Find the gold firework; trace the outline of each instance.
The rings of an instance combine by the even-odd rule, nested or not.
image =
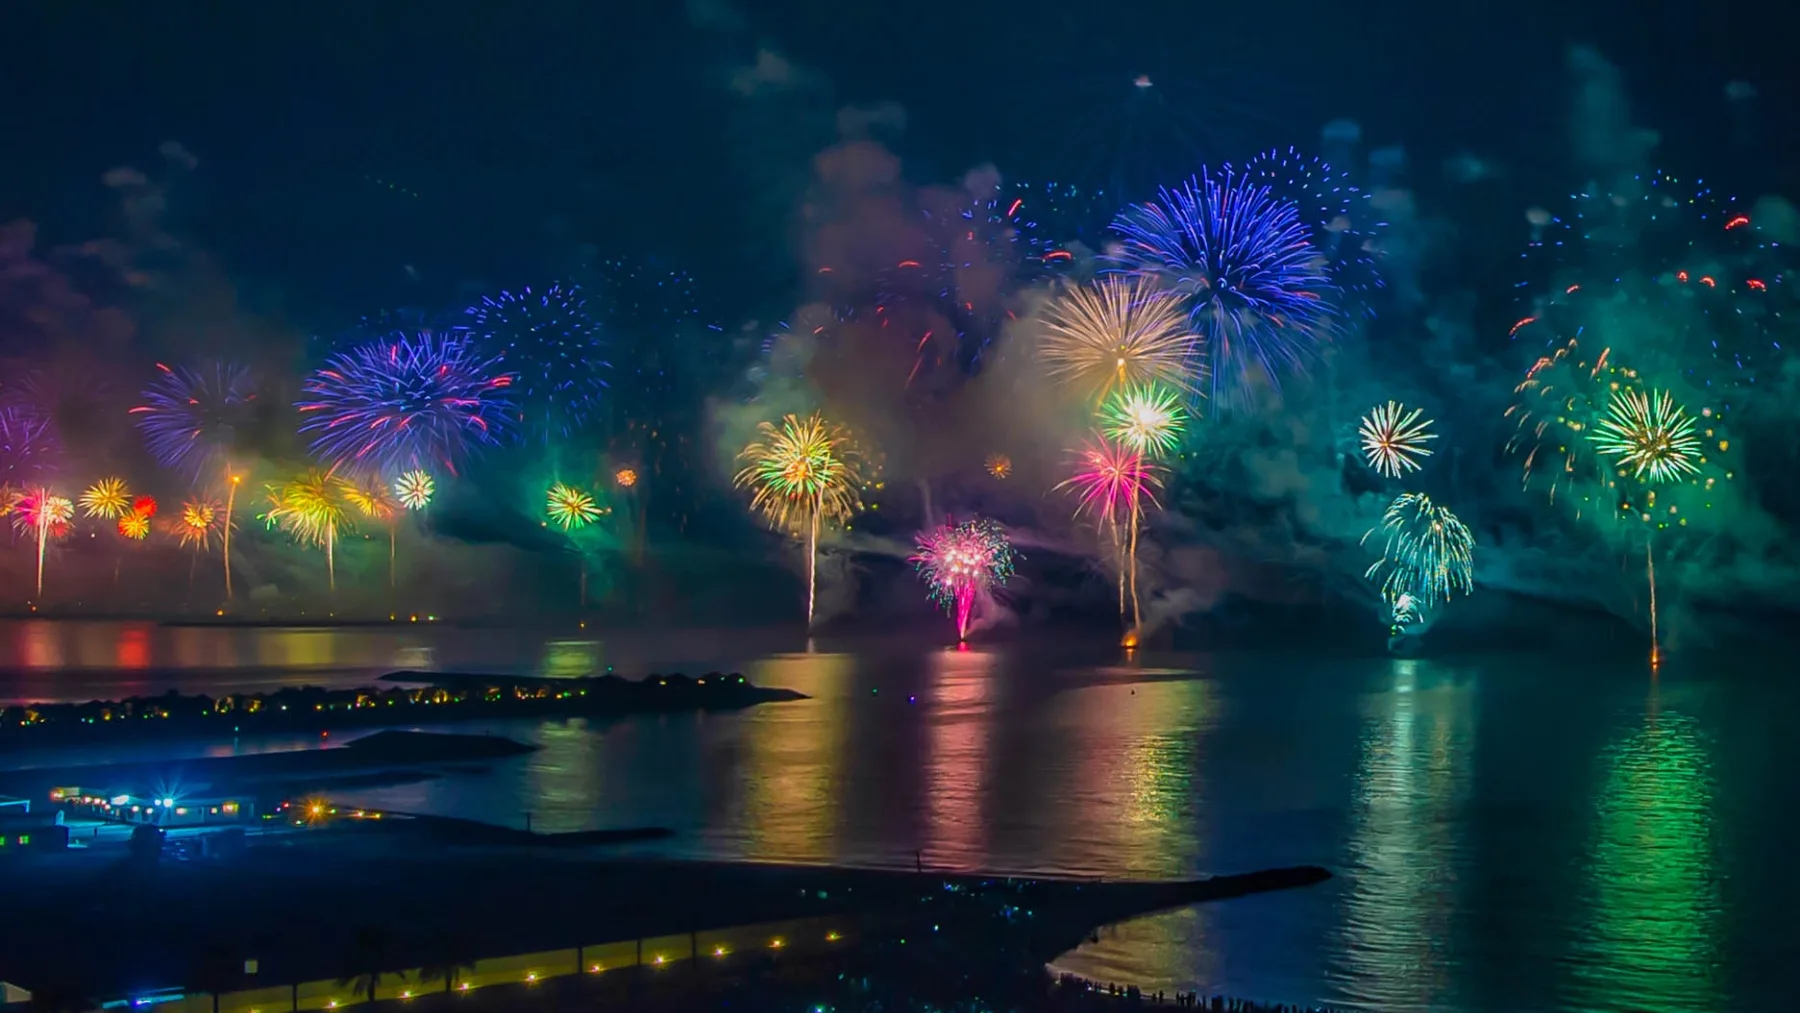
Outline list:
[[[1384,405],[1373,408],[1363,420],[1359,429],[1361,444],[1370,467],[1388,478],[1400,478],[1404,472],[1420,470],[1420,459],[1430,456],[1432,451],[1424,445],[1438,436],[1429,432],[1433,420],[1421,418],[1424,409],[1414,408],[1409,412],[1404,405],[1390,400]]]
[[[1043,336],[1040,354],[1052,378],[1083,393],[1097,403],[1116,387],[1161,384],[1185,393],[1194,392],[1201,340],[1190,327],[1179,296],[1132,276],[1110,275],[1092,284],[1067,288],[1050,300],[1043,312]]]
[[[1599,453],[1615,459],[1622,469],[1631,468],[1633,478],[1656,484],[1700,473],[1702,444],[1695,430],[1695,421],[1667,390],[1647,394],[1634,390],[1613,393],[1606,416],[1600,420],[1590,438]]]

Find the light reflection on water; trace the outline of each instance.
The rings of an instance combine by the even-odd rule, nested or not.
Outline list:
[[[205,667],[248,650],[320,665],[411,657],[442,667],[740,669],[760,684],[791,687],[810,699],[740,712],[491,726],[544,748],[481,772],[346,794],[345,801],[457,815],[551,831],[661,825],[678,836],[638,850],[685,856],[1122,876],[1178,876],[1301,863],[1325,864],[1338,878],[1318,888],[1175,911],[1110,929],[1057,964],[1102,980],[1381,1010],[1786,1009],[1785,970],[1800,954],[1788,925],[1800,896],[1786,853],[1795,753],[1794,737],[1767,733],[1774,716],[1793,712],[1800,686],[1777,673],[1664,672],[1659,685],[1639,670],[1574,668],[1540,656],[1444,662],[1253,655],[1120,657],[1109,649],[1038,643],[959,651],[880,644],[793,653],[719,636],[568,639],[481,631],[311,633],[288,646],[252,646],[275,632],[190,631],[184,653]],[[156,668],[177,657],[169,631],[128,627],[91,631],[105,646],[79,648],[67,633],[0,627],[5,658],[101,656],[125,650]],[[187,688],[292,676],[207,670],[172,677]],[[17,673],[13,688],[56,684],[62,677],[43,670]],[[121,666],[96,681],[136,679]]]

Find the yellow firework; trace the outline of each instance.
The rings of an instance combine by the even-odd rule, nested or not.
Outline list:
[[[364,516],[375,520],[384,521],[392,519],[399,509],[399,504],[388,484],[376,477],[366,482],[346,482],[343,488],[344,499]]]
[[[844,522],[861,509],[860,490],[861,480],[855,448],[847,432],[815,412],[804,420],[787,414],[778,425],[768,422],[759,424],[759,438],[746,446],[738,456],[746,465],[736,474],[735,485],[753,490],[752,509],[762,514],[772,527],[800,535],[819,522]]]
[[[174,526],[181,547],[203,551],[209,549],[213,536],[219,532],[223,510],[219,504],[210,500],[189,500],[184,503]]]
[[[123,478],[109,477],[98,481],[88,488],[80,498],[79,502],[86,517],[95,518],[116,519],[130,512],[130,494]]]
[[[1043,332],[1040,356],[1054,379],[1099,403],[1116,387],[1160,384],[1188,394],[1195,390],[1201,341],[1189,326],[1180,297],[1151,283],[1131,276],[1110,275],[1093,284],[1067,288],[1049,301],[1042,314]]]
[[[1438,436],[1430,431],[1433,420],[1422,418],[1423,409],[1415,408],[1409,412],[1404,405],[1390,400],[1384,405],[1375,407],[1362,421],[1359,431],[1362,447],[1371,468],[1388,478],[1400,478],[1403,473],[1419,470],[1421,459],[1433,453],[1424,445]]]
[[[988,455],[985,461],[985,469],[994,479],[1005,479],[1011,476],[1013,472],[1013,463],[1010,457],[1003,453],[993,453]]]
[[[546,493],[546,514],[550,522],[557,524],[564,531],[578,530],[602,516],[603,512],[591,494],[576,487],[561,483],[554,483]]]
[[[117,530],[121,536],[135,540],[145,540],[151,532],[151,519],[143,513],[133,511],[119,518],[117,522]]]

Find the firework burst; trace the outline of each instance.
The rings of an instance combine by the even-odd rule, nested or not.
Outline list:
[[[1114,274],[1089,285],[1067,287],[1049,301],[1042,313],[1043,333],[1039,354],[1053,378],[1098,403],[1117,387],[1158,383],[1182,392],[1192,391],[1199,368],[1199,341],[1187,323],[1179,296],[1159,288],[1154,281]]]
[[[603,514],[593,495],[575,486],[557,482],[549,488],[546,495],[546,517],[565,532],[578,530],[599,519]]]
[[[133,511],[118,518],[116,526],[119,534],[124,538],[141,541],[147,538],[151,530],[151,519],[148,515]]]
[[[1364,543],[1379,531],[1385,535],[1383,554],[1364,575],[1371,580],[1382,574],[1382,590],[1388,601],[1397,602],[1407,594],[1420,610],[1448,600],[1454,592],[1472,593],[1474,539],[1468,528],[1448,509],[1434,505],[1428,496],[1407,492],[1395,498],[1384,513],[1382,525],[1364,534]]]
[[[299,543],[324,549],[327,559],[329,589],[335,592],[335,546],[341,531],[348,525],[347,493],[348,482],[325,471],[314,469],[289,481],[269,484],[267,488],[267,509],[262,518],[267,526],[284,530]]]
[[[453,472],[473,445],[492,444],[511,422],[514,409],[506,396],[516,377],[499,369],[499,359],[480,356],[466,339],[424,333],[371,343],[332,357],[325,368],[314,373],[302,386],[307,398],[296,404],[305,419],[300,431],[315,434],[310,448],[331,468],[349,467],[388,473],[440,464]]]
[[[1176,392],[1169,388],[1155,385],[1136,385],[1116,389],[1103,405],[1100,413],[1101,429],[1107,438],[1147,457],[1162,457],[1174,451],[1182,439],[1188,416]]]
[[[159,363],[157,376],[142,394],[142,404],[130,410],[149,450],[159,462],[192,478],[226,467],[226,461],[251,425],[257,394],[250,370],[231,363],[211,363],[193,367],[172,367]]]
[[[606,374],[610,370],[602,325],[588,310],[588,299],[577,285],[552,284],[536,292],[529,288],[487,296],[466,311],[469,330],[484,347],[500,357],[518,373],[517,396],[529,427],[547,439],[551,435],[566,436],[589,420],[607,389]]]
[[[1336,323],[1335,286],[1297,204],[1277,197],[1268,185],[1228,170],[1193,178],[1180,189],[1160,191],[1159,199],[1126,207],[1112,225],[1123,242],[1111,260],[1115,267],[1138,277],[1160,280],[1182,298],[1191,327],[1206,337],[1213,400],[1247,408],[1260,386],[1278,387],[1282,373],[1303,370],[1316,356],[1318,344],[1330,335]]]
[[[1370,467],[1387,478],[1399,478],[1404,473],[1419,470],[1421,459],[1432,454],[1425,444],[1438,437],[1430,431],[1432,420],[1423,418],[1423,409],[1415,408],[1409,412],[1404,405],[1391,401],[1372,409],[1362,420],[1359,430],[1361,444]]]
[[[131,497],[124,480],[117,477],[108,477],[97,481],[84,492],[79,501],[85,516],[92,518],[117,519],[131,510]]]
[[[31,534],[36,540],[36,594],[41,599],[43,592],[43,574],[47,541],[69,534],[75,508],[71,500],[51,493],[43,487],[38,487],[22,495],[15,503],[12,511],[16,530]]]
[[[403,473],[395,479],[393,486],[393,495],[405,509],[413,511],[422,510],[430,504],[435,492],[435,483],[430,474],[422,470],[411,470]]]
[[[26,482],[55,470],[60,449],[53,424],[47,416],[24,404],[0,404],[0,481]]]
[[[759,424],[759,438],[746,445],[737,457],[745,466],[734,477],[734,485],[753,490],[751,509],[761,514],[772,528],[807,539],[808,625],[812,623],[815,601],[817,539],[821,523],[845,523],[861,509],[859,456],[847,431],[814,413],[803,420],[792,414],[784,416],[779,425],[766,421]]]
[[[197,553],[209,551],[214,537],[222,531],[223,507],[217,501],[206,499],[191,499],[184,502],[172,525],[180,545],[184,548],[191,548]]]
[[[909,558],[928,585],[930,597],[944,606],[957,622],[959,640],[966,638],[973,607],[978,597],[992,588],[1005,583],[1013,573],[1015,554],[1002,526],[986,519],[975,519],[959,524],[946,524],[916,537],[917,553]]]
[[[995,452],[987,455],[984,464],[984,468],[989,475],[996,479],[1006,479],[1013,474],[1014,467],[1011,459],[1007,454]]]
[[[1693,419],[1668,391],[1654,391],[1648,394],[1634,390],[1613,393],[1607,413],[1590,436],[1599,453],[1615,460],[1621,469],[1631,469],[1633,479],[1656,484],[1699,474],[1702,448]]]

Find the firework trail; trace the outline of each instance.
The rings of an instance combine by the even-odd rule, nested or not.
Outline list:
[[[401,505],[391,492],[388,484],[377,475],[360,480],[347,481],[343,489],[344,498],[365,517],[380,523],[388,528],[390,537],[390,593],[394,590],[396,583],[397,549],[397,518]]]
[[[917,553],[909,558],[928,585],[930,597],[942,604],[956,620],[959,640],[966,639],[973,606],[977,598],[995,586],[1004,584],[1013,573],[1015,554],[1002,525],[980,518],[958,524],[948,523],[916,537]]]
[[[302,385],[306,398],[295,405],[306,419],[300,432],[315,434],[310,449],[331,469],[373,470],[384,474],[441,464],[453,473],[474,445],[494,444],[512,421],[514,409],[507,396],[515,375],[499,370],[499,359],[482,357],[467,339],[422,333],[415,337],[397,336],[335,355]]]
[[[1200,367],[1198,338],[1188,326],[1179,297],[1149,280],[1112,274],[1091,285],[1065,287],[1047,303],[1042,313],[1043,332],[1039,355],[1054,380],[1077,390],[1097,404],[1118,387],[1159,383],[1183,392],[1193,392]]]
[[[486,296],[466,310],[468,330],[481,345],[518,373],[516,395],[530,428],[547,441],[552,436],[568,437],[590,419],[608,387],[605,376],[611,369],[603,326],[588,310],[588,299],[579,286],[554,283],[536,292],[529,288]]]
[[[36,540],[36,595],[41,600],[43,592],[43,577],[46,547],[48,540],[68,535],[74,514],[74,505],[71,500],[53,494],[41,486],[28,492],[18,499],[13,509],[16,529],[33,535]]]
[[[1385,573],[1381,585],[1388,602],[1398,602],[1405,594],[1422,610],[1448,600],[1454,592],[1472,594],[1474,538],[1468,528],[1448,509],[1434,505],[1428,496],[1408,492],[1395,498],[1384,512],[1382,525],[1364,534],[1364,544],[1379,531],[1385,534],[1384,554],[1364,574],[1370,581]]]
[[[1397,479],[1407,472],[1419,470],[1421,459],[1432,454],[1425,444],[1438,437],[1430,431],[1432,420],[1421,418],[1424,409],[1414,408],[1409,413],[1404,405],[1389,400],[1385,405],[1374,407],[1362,420],[1359,433],[1366,460],[1371,468],[1385,477]]]
[[[1161,484],[1160,470],[1137,451],[1097,435],[1076,453],[1077,472],[1056,487],[1072,489],[1080,496],[1074,516],[1090,515],[1101,530],[1109,535],[1120,563],[1119,608],[1123,619],[1128,594],[1132,608],[1129,634],[1135,634],[1141,624],[1136,575],[1136,554],[1140,522],[1145,502],[1157,505],[1153,490]],[[1121,519],[1127,531],[1121,531]]]
[[[766,421],[759,424],[759,438],[744,447],[737,458],[746,464],[735,476],[734,485],[753,490],[751,510],[761,514],[772,528],[807,540],[807,621],[810,628],[815,608],[817,541],[821,523],[844,523],[862,509],[859,456],[847,431],[814,413],[803,420],[792,414],[784,416],[779,425]]]

